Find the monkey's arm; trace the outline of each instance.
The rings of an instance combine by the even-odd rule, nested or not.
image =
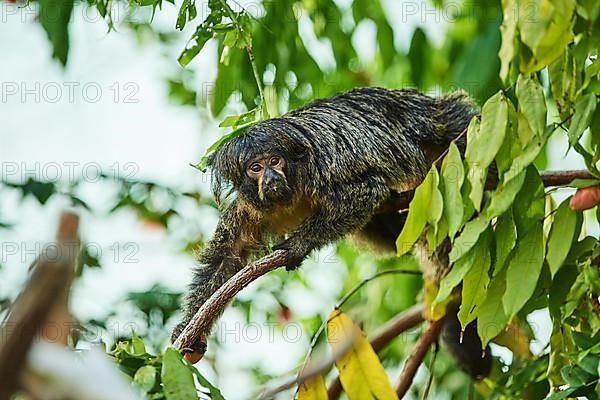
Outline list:
[[[193,271],[193,278],[184,302],[183,312],[185,316],[172,332],[171,342],[174,342],[202,304],[222,285],[245,265],[250,254],[258,249],[258,242],[260,222],[245,209],[239,205],[241,203],[236,200],[223,211],[212,240],[208,243],[199,256],[199,266]],[[192,349],[204,354],[205,344],[197,340]]]
[[[317,212],[306,219],[292,235],[273,249],[288,250],[288,258],[286,264],[287,270],[292,270],[299,266],[305,257],[313,250],[338,240],[346,235],[359,229],[367,223],[376,209],[390,197],[390,190],[381,177],[367,177],[364,181],[345,185],[331,185],[325,193],[318,193],[317,197],[321,203]]]

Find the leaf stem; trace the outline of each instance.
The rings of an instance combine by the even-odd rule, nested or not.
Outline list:
[[[240,36],[244,42],[244,46],[247,52],[252,68],[255,80],[258,88],[260,99],[261,116],[264,111],[262,109],[265,102],[265,98],[261,81],[253,52],[252,45],[238,20],[236,15],[232,8],[228,5],[226,0],[219,0],[223,7],[226,11],[229,17],[233,22],[236,27]]]

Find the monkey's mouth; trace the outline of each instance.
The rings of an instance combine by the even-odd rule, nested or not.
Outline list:
[[[289,187],[285,185],[265,185],[263,189],[263,193],[266,201],[272,202],[283,203],[289,201],[292,197],[292,193]]]

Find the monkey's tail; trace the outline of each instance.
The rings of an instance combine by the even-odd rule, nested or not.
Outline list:
[[[174,342],[201,306],[211,297],[214,292],[236,273],[242,268],[242,261],[238,258],[224,257],[219,263],[214,260],[209,263],[202,263],[202,261],[207,261],[201,259],[201,264],[194,270],[192,282],[189,288],[188,293],[184,301],[183,320],[173,329],[171,340]],[[201,350],[202,345],[199,341],[191,347],[199,346],[197,350]],[[210,329],[219,316],[215,315],[211,325]]]
[[[464,90],[459,90],[443,96],[435,100],[435,119],[437,126],[434,139],[439,144],[446,145],[462,133],[468,126],[472,118],[480,113],[477,106]]]

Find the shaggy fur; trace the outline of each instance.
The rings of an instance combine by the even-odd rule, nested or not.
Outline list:
[[[390,90],[379,88],[361,88],[327,99],[319,100],[280,117],[262,122],[220,147],[212,156],[209,163],[213,176],[213,190],[218,198],[226,188],[236,197],[223,213],[214,237],[202,252],[186,302],[184,319],[173,333],[174,339],[199,308],[215,290],[247,263],[249,257],[266,250],[268,241],[287,238],[273,248],[288,250],[287,269],[296,268],[311,251],[338,240],[351,233],[358,233],[382,247],[394,251],[396,239],[404,223],[404,217],[397,213],[379,214],[375,213],[397,192],[412,190],[423,180],[431,164],[468,125],[478,110],[465,93],[459,92],[439,98],[433,98],[412,90]],[[262,196],[256,182],[247,177],[248,162],[262,155],[277,155],[285,160],[285,178],[290,195],[278,202],[269,201]],[[460,147],[465,148],[463,136]]]

